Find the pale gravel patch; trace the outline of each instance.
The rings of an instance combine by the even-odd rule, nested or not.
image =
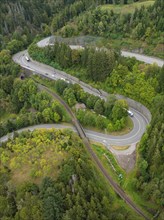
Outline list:
[[[112,152],[116,159],[118,163],[127,173],[134,169],[136,161],[136,144],[132,144],[128,149],[122,151],[120,150],[116,150],[111,147],[109,150]]]

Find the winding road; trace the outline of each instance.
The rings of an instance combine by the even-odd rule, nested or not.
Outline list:
[[[133,122],[134,126],[132,130],[132,131],[125,135],[119,136],[114,136],[88,130],[86,130],[87,137],[90,139],[104,144],[104,142],[107,146],[114,145],[119,146],[123,146],[132,145],[133,147],[133,151],[135,150],[134,145],[136,143],[140,140],[144,132],[145,132],[146,126],[149,122],[149,121],[145,116],[144,114],[133,108],[129,109],[134,113],[134,117],[131,118]],[[29,56],[26,49],[26,51],[24,51],[20,52],[13,56],[13,60],[24,68],[30,70],[34,73],[48,78],[54,80],[60,79],[62,78],[67,79],[73,83],[78,83],[84,90],[85,91],[96,96],[101,96],[101,98],[106,99],[106,98],[108,94],[104,92],[103,93],[87,84],[72,76],[62,71],[60,71],[49,66],[32,60],[28,61],[26,60],[26,56],[30,57]],[[129,148],[129,151],[132,152],[132,149]],[[125,151],[124,153],[129,153]]]
[[[86,148],[92,159],[97,166],[100,170],[109,183],[113,188],[116,193],[137,213],[145,219],[148,220],[147,216],[145,215],[143,211],[138,208],[128,196],[121,188],[112,178],[103,166],[101,162],[97,156],[92,149],[84,130],[74,114],[71,109],[61,98],[61,97],[56,94],[46,87],[40,84],[38,86],[40,90],[45,90],[51,95],[55,98],[59,100],[60,102],[65,108],[70,115],[72,120],[72,122],[74,125]],[[32,130],[39,127],[40,126],[42,126],[42,125],[39,125],[39,126],[28,128],[28,130]],[[45,125],[43,125],[43,126],[45,129]],[[18,131],[21,132],[22,129]],[[8,140],[8,136],[7,138],[6,140]],[[48,125],[48,126],[52,127],[49,125]],[[5,137],[4,140],[5,141]]]
[[[144,55],[144,54],[135,53],[123,50],[121,50],[121,55],[125,57],[134,57],[138,60],[144,62],[148,64],[152,64],[155,63],[160,67],[162,67],[164,64],[164,60],[154,57]],[[46,38],[45,38],[37,43],[38,47],[44,47],[50,45],[50,46],[53,45],[54,40],[54,36],[50,36]],[[71,49],[83,49],[83,47],[79,45],[70,45]]]
[[[146,115],[133,108],[129,109],[134,112],[134,117],[132,118],[134,126],[133,130],[129,133],[125,135],[119,136],[113,136],[92,131],[88,130],[84,130],[78,121],[69,107],[58,95],[53,93],[47,88],[41,85],[42,88],[47,90],[52,96],[57,97],[60,101],[65,107],[72,117],[72,121],[75,127],[71,126],[71,129],[78,132],[92,158],[114,189],[119,196],[127,203],[140,215],[146,219],[149,219],[145,215],[132,201],[126,194],[113,180],[102,165],[98,158],[91,148],[90,144],[88,140],[89,139],[102,143],[107,143],[113,145],[121,146],[128,145],[134,146],[134,149],[130,148],[133,152],[135,149],[135,145],[141,138],[146,128],[146,126],[151,119],[144,116]],[[22,51],[13,56],[13,60],[24,68],[32,71],[33,73],[42,75],[43,76],[54,80],[63,78],[68,80],[72,82],[72,83],[76,83],[80,84],[83,89],[87,92],[101,97],[105,100],[108,94],[100,90],[98,90],[82,82],[78,79],[69,75],[64,72],[60,71],[41,63],[34,61],[30,58],[30,62],[26,57],[27,55],[29,58],[27,51]],[[62,125],[48,125],[45,124],[41,125],[32,126],[27,128],[21,129],[17,132],[21,132],[23,130],[33,130],[37,128],[50,128],[54,127],[59,128],[70,128],[70,126]],[[151,62],[143,61],[149,63],[156,63],[160,66],[164,64],[156,61],[160,59],[153,58],[148,60]],[[42,41],[37,44],[40,45],[44,44],[44,46],[49,44],[48,38]],[[0,139],[0,143],[1,142],[8,140],[9,136],[5,136]],[[128,55],[124,53],[121,53],[125,56],[129,56]],[[143,59],[141,58],[135,57],[138,59]],[[116,97],[119,98],[119,96]]]
[[[86,129],[83,130],[85,131],[87,138],[88,138],[93,141],[100,143],[105,144],[109,147],[111,146],[109,145],[123,146],[130,145],[138,142],[140,139],[142,135],[145,130],[146,122],[138,112],[135,112],[136,117],[133,118],[134,127],[132,131],[129,133],[125,135],[119,136],[115,136],[94,131]],[[38,125],[18,130],[20,132],[24,130],[29,130],[37,128],[70,128],[74,130],[75,131],[71,125],[66,126],[61,124],[41,124],[43,125]],[[7,140],[7,137],[11,137],[12,133],[10,134],[9,134],[0,138],[0,142],[3,142]],[[130,148],[129,148],[125,151],[122,151],[126,154],[128,152]]]

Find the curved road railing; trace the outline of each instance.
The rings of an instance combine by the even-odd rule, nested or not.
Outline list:
[[[57,95],[44,86],[39,84],[40,88],[44,89],[43,88],[53,96],[59,100],[61,104],[63,104],[66,109],[69,113],[72,119],[72,121],[78,132],[80,137],[82,138],[83,142],[85,145],[92,158],[95,162],[101,171],[113,188],[118,195],[125,201],[140,215],[146,219],[149,219],[145,215],[132,201],[119,186],[115,183],[107,172],[102,165],[100,161],[96,155],[93,151],[87,138],[85,132],[83,128],[79,122],[76,118],[69,106]],[[144,106],[137,102],[128,98],[126,98],[128,101],[129,105],[138,110],[146,117],[147,123],[149,123],[151,119],[151,114],[149,110]],[[76,78],[69,75],[69,77],[74,79],[71,79],[75,81],[84,87],[93,91],[93,89],[96,94],[100,94],[100,91],[90,86],[83,82],[79,81],[80,80]],[[101,91],[105,98],[108,94],[103,91]],[[29,66],[29,68],[26,66],[22,66],[27,69],[32,70]],[[123,96],[118,95],[117,98],[123,98]],[[62,72],[65,76],[68,76],[66,73]],[[13,57],[14,61],[17,61],[14,59]],[[142,112],[141,110],[142,107]],[[145,113],[146,110],[146,115]]]
[[[125,50],[121,50],[121,55],[125,57],[134,57],[138,60],[144,62],[148,64],[154,64],[154,63],[158,65],[160,67],[162,67],[164,64],[164,60],[162,59],[150,56],[149,56],[142,54],[134,52],[127,51]],[[55,41],[55,36],[51,36],[47,37],[43,39],[37,43],[38,47],[53,46]],[[70,45],[71,49],[82,49],[85,47],[82,45]]]
[[[81,81],[77,78],[68,74],[63,71],[58,70],[45,64],[40,63],[31,59],[31,62],[28,62],[24,59],[25,55],[29,56],[27,50],[18,53],[13,56],[13,60],[24,68],[34,72],[38,73],[42,76],[55,80],[60,79],[61,77],[69,80],[73,83],[77,83],[78,84],[87,92],[91,94],[93,94],[97,96],[101,95],[104,98],[106,98],[109,94],[101,89],[99,90]],[[135,109],[141,113],[146,119],[147,125],[151,120],[151,114],[149,110],[144,106],[140,103],[136,101],[121,95],[116,95],[117,99],[126,99],[130,107],[134,108]],[[48,72],[51,74],[47,75],[46,75],[44,74]],[[54,77],[51,76],[54,75]]]

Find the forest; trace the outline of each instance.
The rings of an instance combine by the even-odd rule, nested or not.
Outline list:
[[[164,30],[163,24],[164,22],[163,12],[164,10],[164,4],[163,0],[156,0],[154,4],[148,7],[144,7],[144,6],[139,9],[135,8],[134,12],[130,13],[118,13],[113,10],[106,10],[100,7],[98,7],[94,10],[87,11],[87,12],[80,15],[71,22],[64,26],[58,33],[65,37],[68,37],[81,34],[86,35],[90,35],[101,36],[108,40],[104,41],[112,46],[116,44],[116,48],[135,49],[142,49],[146,53],[151,55],[155,54],[155,55],[163,58]]]
[[[139,197],[155,205],[148,210],[155,219],[164,220],[164,134],[164,115],[163,111],[164,101],[164,67],[160,68],[155,65],[149,65],[139,62],[134,59],[128,59],[120,56],[120,49],[123,48],[132,50],[136,48],[147,54],[163,58],[164,20],[164,0],[155,0],[154,4],[136,9],[128,13],[118,13],[113,6],[132,4],[139,1],[127,0],[62,0],[28,0],[1,0],[0,9],[0,137],[17,129],[31,125],[43,123],[53,123],[70,122],[70,118],[61,104],[44,91],[40,91],[36,83],[31,79],[21,79],[22,69],[12,61],[12,54],[29,47],[29,51],[32,58],[52,66],[58,69],[62,69],[97,88],[102,89],[110,93],[118,93],[137,100],[149,108],[152,114],[152,120],[138,146],[136,167],[132,174],[133,178],[129,182],[131,188]],[[96,220],[121,219],[139,219],[107,186],[102,177],[87,154],[81,141],[76,135],[68,130],[38,130],[31,132],[15,133],[14,139],[2,145],[0,149],[0,220],[59,219],[65,220],[74,219]],[[110,96],[106,103],[102,99],[87,94],[76,85],[71,85],[59,79],[53,86],[59,95],[72,107],[79,102],[84,102],[87,108],[86,112],[80,110],[76,112],[76,116],[83,125],[96,127],[110,131],[117,130],[124,126],[127,115],[125,111],[120,112],[120,105],[127,108],[126,102],[117,102],[114,96]],[[108,48],[96,50],[92,47],[86,46],[84,50],[71,50],[66,44],[57,42],[52,48],[39,49],[35,44],[38,40],[52,34],[59,34],[65,37],[69,37],[81,35],[92,35],[104,39],[95,46]],[[113,7],[112,11],[105,6]]]
[[[0,74],[1,72],[0,79],[0,120],[1,118],[0,125],[0,137],[12,131],[17,130],[23,127],[36,124],[52,122],[70,122],[70,117],[66,112],[63,106],[57,101],[52,99],[52,97],[44,91],[39,91],[36,83],[31,79],[26,79],[22,80],[21,78],[14,78],[20,76],[20,68],[13,62],[12,62],[10,54],[6,51],[0,51]]]
[[[72,0],[62,0],[64,1],[58,0],[34,0],[36,1],[30,0],[29,1],[23,0],[18,1],[12,0],[1,0],[0,11],[0,49],[7,48],[14,52],[16,52],[14,48],[15,46],[17,49],[17,51],[27,47],[28,44],[34,40],[32,39],[38,35],[45,36],[50,35],[60,27],[64,26],[63,25],[74,17],[85,11],[91,7],[95,7],[96,5],[101,3],[101,0],[89,0],[91,1],[83,0],[78,1]]]
[[[125,58],[121,57],[117,51],[103,49],[97,50],[93,48],[88,46],[83,50],[71,50],[69,46],[63,43],[57,43],[52,47],[39,48],[34,44],[30,45],[29,50],[30,56],[34,59],[52,66],[58,69],[62,69],[69,73],[86,82],[100,89],[103,89],[109,93],[123,94],[140,102],[149,107],[151,106],[153,99],[159,91],[159,87],[163,84],[163,79],[158,76],[163,74],[163,70],[156,65],[149,65],[142,63],[138,62],[135,58]]]
[[[76,35],[90,35],[101,36],[108,41],[104,44],[109,44],[113,47],[115,45],[117,49],[123,48],[128,49],[141,49],[148,54],[163,57],[163,18],[164,5],[163,0],[156,0],[154,4],[149,6],[144,6],[140,8],[135,8],[134,12],[121,14],[114,11],[115,9],[107,10],[100,6],[112,4],[115,5],[132,4],[140,1],[134,0],[95,0],[89,1],[83,0],[77,1],[73,0],[65,1],[56,0],[28,1],[22,0],[18,2],[9,0],[5,1],[2,0],[0,10],[0,49],[7,48],[13,53],[27,47],[32,42],[34,37],[42,37],[57,33],[65,37],[68,37]]]
[[[46,130],[42,129],[31,132],[24,132],[20,134],[15,134],[15,138],[4,144],[0,149],[1,166],[0,177],[0,218],[4,220],[43,220],[66,220],[71,219],[88,220],[131,219],[137,217],[134,213],[125,209],[123,202],[118,199],[107,187],[104,180],[100,175],[92,161],[89,157],[81,141],[78,136],[69,130],[54,130],[56,129]],[[119,202],[121,206],[116,205]],[[139,220],[141,218],[137,216]]]

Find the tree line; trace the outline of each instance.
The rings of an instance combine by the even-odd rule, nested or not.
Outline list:
[[[164,213],[163,209],[164,205],[164,163],[163,165],[164,157],[164,123],[163,125],[164,119],[164,114],[163,110],[164,102],[164,95],[161,95],[154,100],[153,117],[151,123],[146,132],[143,136],[140,143],[139,148],[139,159],[137,163],[137,170],[136,177],[133,184],[136,190],[140,191],[145,199],[150,201],[155,204],[155,208],[152,211],[155,215],[158,211],[158,219],[164,219]]]
[[[41,37],[48,36],[57,32],[66,37],[81,34],[90,34],[104,37],[108,39],[118,39],[127,38],[137,40],[141,40],[151,46],[148,52],[156,52],[162,57],[162,50],[160,50],[160,45],[163,44],[163,14],[164,6],[162,0],[156,0],[154,4],[148,8],[144,7],[140,9],[136,9],[134,13],[120,14],[113,12],[115,11],[104,10],[96,6],[107,4],[125,4],[130,3],[130,1],[116,0],[107,1],[99,0],[95,0],[89,1],[85,0],[75,1],[76,0],[69,1],[49,0],[35,1],[35,2],[31,0],[27,2],[24,0],[19,1],[19,3],[14,1],[1,1],[0,14],[0,50],[6,48],[10,49],[13,54],[27,47],[33,40],[36,35]],[[151,21],[152,16],[153,20]]]
[[[67,44],[63,43],[55,42],[54,46],[52,47],[39,48],[35,45],[33,44],[28,48],[29,52],[32,57],[33,58],[45,63],[53,65],[54,62],[54,66],[60,69],[64,69],[78,67],[85,69],[86,72],[85,77],[91,79],[91,80],[96,82],[105,80],[106,77],[109,76],[113,69],[115,65],[117,54],[112,50],[99,49],[91,48],[85,48],[81,50],[71,50],[71,49]]]
[[[83,125],[88,126],[96,127],[103,130],[106,129],[110,132],[112,131],[116,131],[120,130],[126,126],[127,120],[127,113],[128,105],[126,101],[124,100],[116,100],[116,98],[113,94],[108,96],[106,101],[100,97],[95,96],[84,91],[78,84],[74,84],[66,83],[65,81],[61,80],[57,80],[55,83],[55,89],[74,110],[76,115],[79,120]],[[77,103],[81,103],[85,104],[87,110],[83,109],[76,109],[75,106]]]
[[[90,83],[98,88],[106,90],[109,93],[115,93],[122,94],[138,101],[149,107],[150,107],[154,98],[159,91],[163,84],[163,69],[154,64],[152,65],[143,64],[134,58],[124,58],[119,55],[119,53],[113,51],[106,48],[94,49],[91,47],[87,47],[83,49],[79,50],[72,50],[69,46],[64,43],[57,42],[51,47],[49,46],[44,48],[40,48],[33,44],[29,47],[29,51],[30,55],[34,59],[52,66],[58,69],[62,69],[72,74],[78,78],[89,83]]]
[[[65,1],[55,0],[44,0],[38,1],[29,0],[28,2],[25,0],[21,0],[18,2],[14,0],[1,0],[0,15],[0,50],[6,47],[12,47],[14,53],[26,47],[31,42],[32,42],[34,37],[38,34],[45,36],[50,35],[59,28],[61,28],[67,22],[74,17],[77,16],[84,11],[91,7],[95,7],[102,2],[99,0],[91,0],[93,1],[82,0],[78,1],[74,0]],[[17,48],[18,46],[17,51],[14,50],[14,44]]]
[[[5,114],[7,112],[10,114],[8,120],[3,120],[0,124],[0,137],[12,131],[17,130],[23,127],[42,123],[46,123],[68,121],[70,120],[63,106],[57,101],[53,100],[50,95],[43,91],[38,91],[37,86],[31,79],[22,80],[20,79],[14,79],[10,76],[6,77],[0,77],[0,83],[1,87],[0,94],[0,103],[1,107],[0,111],[1,115]]]
[[[163,36],[164,30],[163,26],[164,20],[163,16],[164,4],[163,0],[156,0],[152,6],[146,7],[143,6],[139,9],[136,8],[134,12],[130,13],[118,13],[111,10],[106,10],[99,7],[93,10],[89,10],[75,18],[72,22],[68,22],[59,32],[63,37],[68,37],[81,34],[86,35],[92,35],[106,37],[109,41],[113,39],[113,40],[132,39],[136,44],[136,41],[142,41],[149,45],[149,49],[145,47],[145,51],[151,54],[156,51],[159,56],[163,57],[163,52],[160,48],[163,44]],[[123,44],[126,46],[126,43]]]

